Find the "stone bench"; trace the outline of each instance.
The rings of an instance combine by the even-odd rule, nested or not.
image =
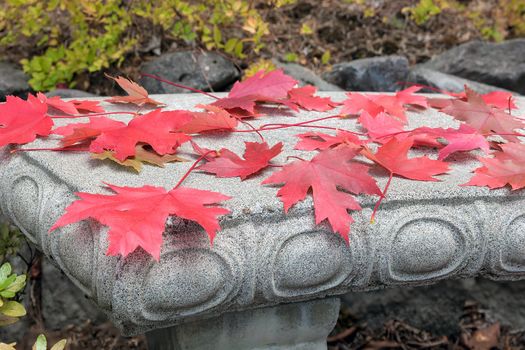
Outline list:
[[[272,169],[244,181],[234,178],[221,179],[196,171],[185,180],[184,186],[221,192],[234,198],[224,203],[233,213],[222,218],[220,230],[211,248],[207,235],[198,225],[175,219],[168,220],[160,262],[156,262],[143,252],[137,251],[125,259],[106,256],[106,229],[92,220],[67,226],[51,234],[47,231],[75,198],[74,192],[107,193],[102,182],[131,186],[154,185],[171,189],[192,163],[168,164],[164,169],[146,165],[140,175],[107,161],[92,160],[86,153],[24,152],[13,154],[3,148],[0,163],[0,204],[3,212],[90,298],[95,302],[127,336],[146,332],[151,349],[326,349],[326,338],[338,319],[339,295],[352,291],[364,291],[389,287],[431,284],[439,280],[483,275],[492,279],[515,280],[525,277],[525,199],[522,192],[457,186],[466,182],[477,163],[474,154],[458,154],[450,158],[453,170],[439,182],[418,182],[395,177],[373,225],[369,221],[376,198],[360,197],[364,210],[355,214],[349,246],[325,225],[315,226],[311,198],[299,203],[285,215],[275,187],[259,185]],[[259,141],[255,133],[198,136],[199,145],[211,148],[226,147],[241,155],[246,141]],[[285,142],[284,151],[274,161],[283,164],[289,154],[311,156],[293,149],[299,127],[263,132],[268,143]],[[420,114],[410,113],[410,126],[455,127],[457,123],[431,109]],[[190,109],[197,104],[211,102],[205,95],[155,95],[171,109]],[[330,113],[301,112],[297,116],[271,116],[252,121],[255,126],[267,123],[287,123],[321,117]],[[355,130],[355,120],[326,120],[321,124]],[[55,147],[56,139],[34,141],[29,147]],[[388,177],[377,168],[371,172],[383,187]],[[188,144],[181,148],[182,156],[192,160]],[[343,93],[326,93],[338,101],[345,99]],[[525,114],[525,98],[518,98],[521,114]],[[108,110],[121,110],[126,107],[107,105]]]

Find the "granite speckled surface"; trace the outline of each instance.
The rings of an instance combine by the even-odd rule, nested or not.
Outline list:
[[[169,164],[164,168],[148,166],[139,174],[105,161],[92,160],[84,153],[31,152],[12,154],[3,148],[0,160],[0,204],[3,212],[52,260],[129,335],[162,327],[213,317],[223,313],[320,298],[356,290],[370,290],[393,286],[429,284],[444,279],[481,275],[496,279],[520,279],[525,277],[525,199],[523,192],[458,186],[469,179],[471,170],[477,166],[475,152],[448,157],[453,169],[438,182],[418,182],[395,177],[373,225],[369,220],[376,197],[359,197],[364,210],[355,214],[349,246],[325,225],[314,226],[312,200],[308,199],[296,205],[285,216],[274,186],[261,186],[260,182],[271,172],[271,168],[248,180],[222,179],[196,171],[184,182],[184,186],[217,191],[233,197],[223,204],[233,212],[221,220],[221,229],[211,249],[207,236],[198,225],[174,219],[168,221],[160,263],[155,262],[143,252],[137,251],[125,259],[104,256],[107,244],[104,228],[91,220],[65,227],[49,235],[48,230],[75,197],[74,192],[110,193],[103,187],[103,182],[129,186],[156,185],[171,189],[192,163]],[[254,133],[231,133],[197,138],[199,145],[211,148],[226,147],[237,153],[242,153],[245,141],[259,141]],[[311,157],[307,152],[294,151],[296,133],[313,130],[292,128],[263,133],[268,143],[285,142],[284,151],[273,162],[283,164],[288,155]],[[425,126],[453,127],[458,125],[452,118],[432,110],[409,114],[410,127]],[[195,104],[213,102],[208,96],[185,95],[158,95],[152,97],[168,104],[170,109],[191,109]],[[295,116],[282,112],[253,121],[253,125],[294,122],[326,116],[331,113],[302,112]],[[354,119],[323,121],[325,125],[357,130]],[[54,147],[58,140],[51,138],[34,142],[27,147]],[[385,172],[375,168],[372,172],[382,188],[387,180]],[[188,144],[181,148],[182,157],[194,159]],[[340,101],[344,99],[344,93],[322,93]],[[525,114],[525,99],[518,99],[521,114]],[[108,106],[108,110],[133,109],[125,106]]]

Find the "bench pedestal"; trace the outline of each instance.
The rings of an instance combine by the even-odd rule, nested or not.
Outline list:
[[[214,318],[187,323],[167,328],[157,329],[147,333],[149,350],[203,350],[207,349],[222,350],[326,350],[326,338],[335,325],[337,320],[340,302],[338,298],[327,298],[323,299],[275,306],[238,312],[226,313]]]

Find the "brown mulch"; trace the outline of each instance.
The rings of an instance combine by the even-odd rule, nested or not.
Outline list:
[[[516,331],[500,326],[499,322],[492,322],[488,320],[485,313],[476,302],[465,302],[464,312],[458,323],[458,333],[453,335],[445,335],[433,334],[427,331],[412,326],[407,322],[399,320],[390,320],[385,323],[383,328],[376,330],[372,330],[363,322],[357,319],[346,310],[342,310],[337,324],[334,330],[328,338],[328,350],[341,350],[358,349],[369,350],[392,349],[437,349],[460,350],[490,350],[494,349],[509,350],[516,350],[525,348],[525,331]]]

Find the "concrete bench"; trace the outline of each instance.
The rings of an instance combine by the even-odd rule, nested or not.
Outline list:
[[[64,227],[51,235],[47,231],[75,198],[74,192],[108,193],[102,182],[130,186],[155,185],[171,189],[192,163],[170,163],[164,168],[146,165],[140,175],[110,162],[90,159],[86,153],[24,152],[12,154],[4,147],[0,161],[0,203],[2,211],[90,298],[95,302],[127,336],[146,332],[151,349],[326,349],[326,338],[338,319],[339,295],[352,291],[430,284],[440,280],[482,275],[493,279],[512,280],[525,278],[525,199],[523,192],[458,186],[469,179],[471,171],[478,163],[473,152],[449,157],[453,170],[439,182],[418,182],[395,177],[373,225],[369,221],[376,198],[360,197],[363,210],[354,214],[349,246],[326,225],[315,226],[311,198],[299,203],[285,215],[275,187],[259,185],[272,169],[244,181],[234,178],[221,179],[196,171],[184,182],[185,186],[216,191],[234,197],[224,204],[233,212],[221,219],[221,228],[211,248],[206,233],[197,225],[174,218],[168,221],[160,263],[138,250],[125,259],[104,255],[107,248],[106,229],[92,220]],[[198,136],[199,145],[211,148],[226,147],[241,155],[246,141],[259,141],[255,133]],[[286,147],[274,162],[284,164],[288,155],[312,156],[292,149],[298,139],[293,136],[305,129],[289,128],[263,133],[270,146],[282,140]],[[457,127],[450,117],[429,109],[420,114],[410,113],[410,126]],[[154,95],[172,109],[192,109],[196,104],[211,102],[205,95]],[[331,115],[304,111],[294,116],[278,115],[251,121],[255,126],[267,123],[289,123]],[[324,121],[319,124],[357,130],[354,119]],[[52,138],[34,141],[29,147],[54,147],[58,143]],[[376,168],[372,173],[383,187],[388,177]],[[181,156],[192,159],[188,145],[181,147]],[[326,93],[338,101],[345,99],[343,93]],[[522,111],[515,114],[525,114],[525,98],[517,98]],[[107,105],[108,110],[121,110],[126,107]]]

